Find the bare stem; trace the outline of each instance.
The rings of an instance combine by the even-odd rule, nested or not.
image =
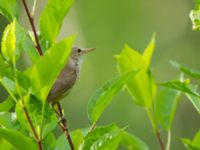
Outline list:
[[[25,10],[29,20],[30,24],[32,28],[35,39],[36,45],[36,47],[40,55],[42,56],[43,54],[39,41],[36,30],[34,23],[34,20],[30,13],[30,12],[27,5],[26,0],[22,0]]]
[[[40,138],[38,136],[35,130],[30,117],[29,115],[28,112],[25,106],[24,106],[24,104],[23,104],[23,110],[24,110],[27,119],[27,118],[28,122],[34,135],[35,138],[39,146],[40,150],[43,150],[41,141]],[[21,102],[24,103],[24,102]],[[23,101],[23,100],[22,100]]]
[[[74,145],[72,141],[72,139],[69,133],[67,122],[63,117],[64,117],[64,114],[63,114],[61,106],[59,102],[56,103],[58,108],[59,114],[59,115],[61,118],[62,126],[61,127],[63,130],[69,143],[71,150],[74,150]]]
[[[157,131],[156,134],[156,136],[159,142],[161,149],[161,150],[165,150],[165,147],[163,142],[159,131]]]

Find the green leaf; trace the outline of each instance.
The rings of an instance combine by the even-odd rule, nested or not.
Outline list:
[[[97,141],[107,133],[110,133],[108,132],[119,130],[119,128],[114,124],[110,124],[112,125],[102,126],[104,127],[99,127],[95,128],[91,133],[90,131],[84,139],[84,143],[83,150],[87,150],[90,149],[94,142],[95,143]]]
[[[85,142],[84,143],[83,150],[93,149],[94,150],[108,150],[112,149],[113,150],[117,148],[121,139],[123,132],[123,130],[121,130],[114,124],[110,125],[108,125],[103,127],[99,127],[95,128],[92,132],[89,132],[87,136],[84,139]]]
[[[17,22],[16,23],[16,41],[17,39],[16,48],[18,50],[16,50],[18,54],[18,58],[22,49],[23,50],[24,50],[30,58],[32,62],[37,62],[39,60],[40,56],[36,48],[35,47],[33,42],[29,36],[26,32],[24,28]]]
[[[3,127],[1,126],[8,128],[15,128],[15,127],[17,123],[17,121],[16,123],[17,119],[15,113],[4,112],[0,112],[0,126]]]
[[[82,131],[79,129],[78,129],[73,132],[72,133],[72,139],[75,149],[76,150],[80,150],[82,147],[83,141],[84,143]]]
[[[9,96],[8,97],[8,98],[2,102],[0,104],[0,112],[6,112],[10,110],[14,105],[13,99]]]
[[[7,26],[3,34],[3,36],[1,46],[2,50],[2,54],[5,59],[13,64],[15,64],[15,59],[16,61],[15,57],[16,51],[15,53],[16,38],[15,34],[16,30],[16,23],[14,20],[12,23]]]
[[[42,137],[44,137],[56,127],[57,123],[57,118],[53,110],[51,109],[49,104],[47,102],[43,108],[43,102],[39,100],[35,97],[31,95],[27,95],[23,97],[23,99],[25,103],[26,108],[32,121],[34,128],[35,128],[38,135],[42,135]],[[16,106],[16,112],[18,120],[24,128],[32,132],[32,131],[29,124],[28,125],[27,119],[25,115],[24,111],[22,107],[21,101],[18,101],[17,105]]]
[[[13,130],[0,127],[0,137],[4,138],[5,139],[17,149],[22,150],[36,150],[38,149],[35,143],[32,142],[32,140],[18,131]]]
[[[95,150],[116,150],[120,142],[122,136],[123,130],[119,130],[121,129],[113,131],[107,133],[100,138],[95,142],[94,142],[90,148],[90,149]],[[84,150],[86,150],[85,148]]]
[[[187,149],[190,150],[200,150],[200,129],[196,134],[193,140],[192,141],[188,139],[182,139],[182,141]]]
[[[180,64],[174,61],[171,61],[171,63],[174,67],[178,69],[182,72],[183,72],[191,77],[195,78],[200,79],[200,71],[199,70],[195,70]]]
[[[15,94],[16,94],[16,85],[14,81],[7,77],[2,77],[4,78],[0,78],[0,82],[9,94],[11,96],[13,100],[17,101]]]
[[[0,55],[0,78],[6,74],[6,65],[2,57],[2,55]]]
[[[143,68],[137,75],[132,78],[132,80],[127,83],[128,91],[131,96],[136,103],[137,104],[144,107],[151,107],[152,103],[153,100],[155,95],[154,95],[156,91],[156,87],[155,83],[154,85],[151,83],[154,83],[154,80],[151,74],[149,74],[149,65],[153,51],[154,45],[154,36],[148,47],[145,51],[143,56],[136,51],[137,50],[132,49],[126,45],[120,54],[116,56],[117,62],[118,62],[118,66],[120,73],[123,73],[129,71],[133,69]]]
[[[177,80],[167,82],[160,84],[162,86],[177,90],[178,90],[184,93],[190,94],[194,96],[199,96],[199,94],[191,88],[191,85],[189,85],[189,81],[187,78],[186,80],[182,82],[183,81],[175,81]]]
[[[156,99],[155,111],[156,117],[156,118],[162,126],[162,127],[166,129],[170,129],[173,121],[176,110],[180,96],[181,92],[173,89],[168,88],[164,88],[160,90]]]
[[[146,65],[148,68],[151,62],[152,56],[154,52],[155,46],[155,38],[156,34],[154,33],[149,44],[148,45],[143,54],[143,58],[146,63]]]
[[[126,150],[147,150],[149,149],[147,145],[140,139],[137,137],[136,136],[124,131],[122,138],[120,143],[122,143],[120,144],[126,148]]]
[[[105,83],[102,87],[102,88],[97,91],[91,98],[89,101],[87,110],[88,114],[88,116],[91,122],[96,122],[104,111],[108,105],[111,101],[114,96],[121,90],[124,85],[138,73],[138,69],[136,72],[135,70],[130,72],[129,72],[122,75]]]
[[[73,0],[57,0],[55,4],[55,1],[53,0],[48,0],[47,6],[46,7],[42,13],[41,15],[40,22],[40,29],[41,33],[48,43],[49,47],[56,42],[57,35],[59,34],[62,23],[63,20],[70,8],[73,2]]]
[[[56,145],[56,149],[59,150],[70,150],[70,148],[66,138],[66,136],[67,135],[63,134],[57,139]]]
[[[188,98],[193,105],[197,111],[199,114],[200,112],[200,97],[192,95],[193,94],[186,93],[187,98]],[[197,92],[197,87],[193,86],[190,86],[191,90],[193,90],[196,94]]]
[[[55,146],[56,148],[56,139],[55,135],[51,132],[42,140],[43,145],[43,149],[47,150],[45,149],[50,150],[56,150]]]
[[[193,27],[191,28],[194,30],[200,30],[200,9],[199,8],[196,10],[191,10],[190,14],[189,15],[192,22]]]
[[[7,150],[13,150],[14,148],[12,145],[3,138],[0,138],[0,149],[4,150],[2,149]]]
[[[14,18],[18,18],[19,14],[19,6],[17,1],[15,0],[0,0],[0,14],[4,15],[9,21],[15,20],[14,19]]]
[[[68,57],[71,51],[72,45],[75,37],[73,36],[70,37],[60,42],[49,49],[48,51],[39,61],[26,71],[26,75],[27,75],[30,81],[30,82],[32,93],[37,96],[39,100],[45,101],[57,77],[66,64]]]

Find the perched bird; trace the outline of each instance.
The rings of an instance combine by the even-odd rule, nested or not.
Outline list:
[[[61,99],[67,95],[68,95],[75,83],[80,71],[81,61],[81,57],[85,54],[91,51],[95,50],[95,48],[85,48],[73,47],[71,53],[65,66],[59,75],[50,92],[47,98],[47,99],[49,103],[53,103],[57,102]]]

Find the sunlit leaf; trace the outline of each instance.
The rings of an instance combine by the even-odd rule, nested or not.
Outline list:
[[[126,150],[147,150],[149,149],[147,145],[140,139],[137,137],[136,136],[124,131],[122,138],[120,143],[122,143],[120,144],[126,148]]]
[[[191,10],[190,15],[189,15],[193,25],[193,28],[192,26],[193,30],[200,30],[200,9],[195,9],[197,10]]]
[[[71,150],[68,142],[67,141],[66,136],[67,135],[63,134],[59,137],[58,138],[56,144],[56,149],[61,150]]]
[[[17,149],[22,150],[36,150],[38,149],[35,143],[33,142],[32,141],[30,138],[22,134],[21,132],[9,129],[3,128],[1,126],[0,131],[0,137],[4,138],[5,139],[12,145]]]
[[[13,64],[15,64],[15,59],[16,61],[15,57],[16,51],[15,52],[16,40],[16,34],[15,36],[16,28],[16,24],[14,20],[12,23],[7,26],[3,34],[3,36],[1,46],[2,54],[5,59]]]
[[[15,18],[18,18],[19,14],[19,6],[17,1],[15,0],[0,0],[0,14],[4,15],[7,19],[11,21]]]
[[[155,46],[155,34],[156,36],[155,32],[152,37],[150,42],[147,47],[144,51],[143,56],[144,61],[146,62],[146,65],[148,68],[151,62],[152,56],[154,52]]]
[[[126,45],[120,54],[116,56],[117,62],[118,62],[118,66],[120,73],[123,73],[129,71],[133,69],[143,68],[137,75],[133,77],[133,79],[129,82],[127,84],[129,94],[131,95],[136,104],[146,107],[151,107],[156,91],[156,84],[151,84],[154,83],[155,83],[152,75],[150,74],[149,73],[149,66],[150,62],[154,49],[154,40],[155,42],[154,35],[152,39],[152,40],[145,51],[143,55],[142,55],[135,50],[131,48]]]
[[[124,85],[138,73],[138,69],[137,71],[132,71],[124,74],[118,77],[107,82],[103,85],[101,89],[100,89],[93,95],[89,101],[88,106],[88,110],[87,108],[88,114],[88,116],[91,122],[96,122],[104,111],[108,105],[111,101],[114,96],[121,90]]]
[[[48,0],[47,6],[45,8],[41,15],[40,22],[40,30],[42,35],[46,40],[46,41],[50,43],[48,45],[50,46],[56,42],[57,34],[58,36],[61,26],[63,20],[70,8],[73,2],[73,0],[57,0],[55,4],[55,1],[53,0]]]
[[[49,49],[48,51],[39,61],[26,71],[26,75],[27,75],[30,81],[32,93],[33,92],[40,100],[45,101],[57,77],[63,68],[67,61],[69,55],[71,51],[72,45],[75,37],[73,36],[70,37],[60,42]]]

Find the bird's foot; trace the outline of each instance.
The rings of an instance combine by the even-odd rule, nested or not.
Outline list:
[[[66,118],[65,120],[64,116],[59,116],[58,124],[59,122],[59,124],[65,122],[66,124]]]

